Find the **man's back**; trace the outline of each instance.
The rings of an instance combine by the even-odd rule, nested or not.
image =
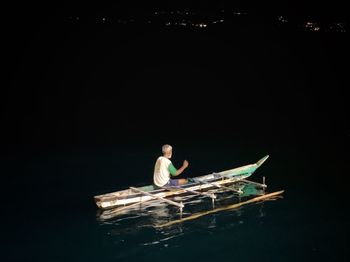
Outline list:
[[[169,166],[171,163],[171,161],[167,158],[163,156],[160,156],[157,160],[155,164],[154,170],[154,174],[153,181],[154,179],[154,184],[160,187],[161,187],[168,183],[168,182],[170,178]]]

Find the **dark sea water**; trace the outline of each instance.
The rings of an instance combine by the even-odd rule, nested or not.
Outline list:
[[[269,148],[270,152],[266,152],[268,147],[250,145],[249,149],[242,145],[220,144],[210,147],[210,151],[204,147],[199,150],[200,145],[182,145],[178,143],[179,154],[189,151],[193,157],[188,157],[192,164],[186,173],[190,175],[205,174],[205,171],[215,171],[254,162],[265,153],[270,153],[270,158],[250,179],[260,182],[264,175],[268,186],[267,193],[285,189],[284,198],[245,206],[239,209],[212,214],[190,221],[163,228],[156,228],[152,226],[180,218],[177,208],[157,202],[145,210],[139,210],[101,221],[99,212],[93,202],[93,195],[150,183],[153,162],[158,153],[155,146],[144,147],[136,151],[132,148],[116,146],[107,150],[103,149],[96,151],[37,156],[10,162],[7,172],[14,176],[23,176],[21,180],[10,184],[12,192],[10,201],[5,204],[4,215],[6,221],[4,251],[10,261],[108,261],[141,260],[146,261],[166,259],[170,261],[199,259],[206,261],[216,258],[226,261],[233,259],[248,261],[258,259],[264,261],[285,261],[308,260],[327,261],[331,259],[342,262],[348,253],[346,245],[349,231],[347,205],[347,186],[341,183],[344,179],[345,160],[338,154],[320,155],[318,145],[313,148]],[[210,201],[203,199],[199,203],[186,205],[183,216],[187,216],[194,212],[212,209]],[[174,151],[174,164],[179,159]]]
[[[6,135],[2,143],[1,166],[3,197],[2,261],[293,261],[347,261],[349,228],[348,195],[348,153],[349,137],[346,88],[349,83],[347,77],[348,45],[346,35],[300,32],[254,21],[214,30],[201,31],[104,26],[63,26],[44,27],[34,34],[23,31],[15,45],[17,61],[12,84],[8,89],[3,114]],[[270,158],[250,178],[260,183],[265,176],[269,192],[284,190],[283,198],[245,206],[237,210],[225,211],[160,229],[152,226],[179,218],[178,209],[161,203],[102,221],[92,196],[135,186],[151,185],[154,163],[164,142],[174,146],[173,164],[178,168],[186,158],[191,164],[181,177],[193,177],[253,163],[268,154]],[[193,198],[184,215],[212,209],[210,200]]]

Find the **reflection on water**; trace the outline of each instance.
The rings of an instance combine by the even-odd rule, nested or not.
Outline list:
[[[154,228],[155,225],[159,225],[182,218],[178,208],[169,204],[155,200],[132,208],[128,210],[124,209],[121,213],[118,209],[101,211],[97,212],[97,220],[100,224],[101,228],[105,230],[107,235],[111,236],[111,241],[116,245],[127,245],[123,250],[130,248],[134,251],[135,246],[149,247],[156,246],[165,248],[179,245],[181,237],[186,234],[187,236],[192,233],[204,231],[213,233],[216,230],[227,230],[244,224],[246,219],[251,219],[253,213],[254,219],[260,219],[266,216],[266,212],[264,206],[264,202],[251,205],[253,208],[245,207],[229,211],[211,214],[189,222],[180,223],[172,226],[158,228]],[[245,201],[258,195],[262,195],[265,193],[263,189],[250,185],[244,185],[243,192],[245,193],[239,197],[235,196],[230,192],[223,192],[217,195],[214,207],[210,198],[202,196],[185,195],[171,199],[175,201],[183,201],[185,208],[182,217],[187,217],[194,213],[210,210],[219,207],[224,207],[241,201]],[[132,247],[128,245],[125,243],[132,243]]]

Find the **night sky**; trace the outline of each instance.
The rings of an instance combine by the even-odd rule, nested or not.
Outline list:
[[[6,86],[2,113],[5,132],[3,139],[4,148],[13,152],[22,149],[54,150],[61,147],[122,143],[172,139],[190,141],[194,139],[214,141],[219,138],[224,141],[233,134],[255,140],[268,136],[273,140],[279,137],[284,141],[308,139],[316,134],[332,135],[348,137],[345,88],[347,84],[345,63],[349,55],[346,40],[348,34],[306,33],[300,26],[280,27],[273,21],[279,15],[287,16],[291,23],[301,24],[311,20],[325,26],[327,22],[345,21],[345,9],[341,1],[332,1],[327,4],[314,1],[270,1],[268,5],[251,1],[219,2],[212,3],[208,1],[193,2],[177,1],[137,3],[125,1],[121,3],[76,3],[60,2],[56,4],[28,3],[24,5],[14,5],[8,8],[8,21],[9,45],[7,54],[10,71],[10,84]],[[246,20],[234,21],[221,27],[202,30],[165,28],[160,26],[102,24],[97,21],[102,17],[143,18],[156,10],[182,10],[202,12],[206,14],[217,13],[221,10],[246,10],[250,16]],[[165,124],[169,126],[166,131],[159,127]],[[77,16],[81,20],[72,22]]]

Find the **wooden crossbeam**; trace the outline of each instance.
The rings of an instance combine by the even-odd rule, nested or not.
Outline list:
[[[147,192],[141,190],[134,187],[131,187],[129,188],[137,192],[150,196],[150,197],[158,199],[173,205],[178,206],[182,211],[182,209],[184,206],[185,205],[181,202],[182,203],[175,202],[165,198],[157,196]]]
[[[216,195],[212,193],[200,192],[194,190],[183,188],[179,186],[171,186],[169,187],[163,187],[164,189],[171,190],[173,188],[177,189],[178,190],[183,190],[183,191],[191,193],[196,195],[200,195],[212,198],[212,199],[216,199]]]

